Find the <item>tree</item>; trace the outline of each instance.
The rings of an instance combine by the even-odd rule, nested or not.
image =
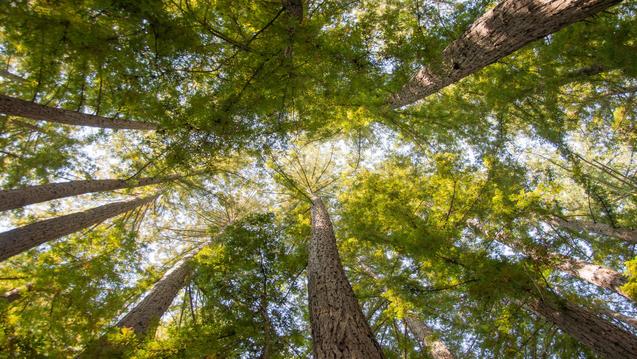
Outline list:
[[[0,9],[0,232],[0,312],[0,351],[11,357],[242,358],[334,357],[583,358],[635,356],[637,265],[631,231],[637,227],[636,119],[637,107],[637,3],[617,0],[309,1],[79,1],[14,1]],[[160,192],[161,206],[150,205]]]
[[[115,119],[92,115],[40,105],[34,103],[0,94],[0,112],[9,115],[24,117],[36,120],[49,121],[70,125],[115,129],[152,130],[156,129],[156,126],[150,123],[119,119]]]
[[[503,1],[476,20],[466,32],[444,50],[439,68],[423,67],[396,93],[391,96],[390,105],[395,108],[404,106],[430,95],[451,84],[506,56],[519,49],[528,43],[548,35],[570,24],[584,19],[620,2],[619,0],[585,1],[562,0],[546,2],[528,1]]]
[[[336,240],[327,210],[319,197],[314,197],[312,204],[312,237],[309,247],[308,272],[308,288],[309,304],[312,327],[313,349],[315,357],[326,357],[333,356],[339,358],[353,357],[384,358],[383,353],[364,317],[341,265],[336,244]]]
[[[52,183],[18,189],[0,191],[0,211],[4,211],[23,207],[32,204],[62,198],[80,195],[86,193],[101,192],[125,188],[131,188],[162,183],[179,179],[183,176],[169,176],[167,177],[154,177],[126,180],[113,179],[93,180],[79,180],[60,183]]]
[[[102,222],[107,219],[126,212],[146,204],[150,203],[156,199],[159,195],[152,195],[145,197],[139,198],[124,202],[118,202],[104,205],[87,210],[45,220],[40,221],[7,231],[0,233],[0,260],[5,260],[11,257],[42,244]]]

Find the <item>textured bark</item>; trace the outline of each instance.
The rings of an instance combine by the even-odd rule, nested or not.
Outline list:
[[[364,316],[341,264],[331,221],[325,207],[320,198],[314,198],[312,208],[312,235],[309,246],[308,271],[308,279],[309,305],[314,357],[318,359],[354,358],[363,359],[384,358],[382,350],[376,340]]]
[[[191,271],[191,255],[183,260],[174,268],[164,276],[161,280],[157,282],[146,296],[129,312],[116,324],[117,327],[124,328],[131,328],[138,336],[151,336],[154,334],[153,330],[178,293],[186,284]]]
[[[0,112],[9,115],[24,117],[36,120],[48,121],[70,125],[115,129],[153,130],[157,128],[154,124],[136,121],[110,118],[73,111],[50,107],[19,99],[0,94]]]
[[[9,190],[0,190],[0,211],[4,211],[22,207],[28,205],[56,199],[79,195],[89,193],[109,191],[118,189],[139,187],[144,186],[162,183],[180,178],[182,176],[173,176],[162,178],[143,178],[136,180],[104,179],[100,180],[81,180],[58,183],[52,183]]]
[[[281,0],[284,11],[290,16],[296,19],[300,24],[303,20],[303,0]]]
[[[395,109],[420,100],[510,54],[527,44],[557,31],[566,26],[591,16],[621,1],[622,0],[503,0],[476,20],[460,38],[453,42],[443,51],[441,65],[434,67],[423,67],[396,93],[390,97],[389,104]]]
[[[620,359],[637,357],[637,337],[601,318],[581,307],[567,301],[562,300],[550,294],[546,294],[542,298],[532,301],[528,306],[536,313],[553,323],[563,331],[582,343],[602,357]]]
[[[497,232],[493,237],[497,241],[514,249],[532,258],[534,261],[548,265],[555,269],[562,271],[570,275],[597,286],[614,291],[628,299],[634,301],[628,294],[624,292],[621,288],[627,281],[623,274],[610,268],[577,259],[557,253],[551,252],[547,252],[545,248],[535,245],[526,245],[520,241]],[[476,221],[470,221],[469,224],[488,235],[490,234]]]
[[[604,236],[611,237],[632,243],[637,243],[637,230],[617,228],[614,228],[606,224],[586,221],[568,221],[557,218],[549,221],[553,225],[557,226],[577,232],[589,232]]]
[[[607,267],[601,266],[555,253],[549,254],[555,263],[555,267],[560,270],[594,285],[611,290],[623,296],[632,301],[635,301],[619,288],[626,283],[626,279],[623,274]]]
[[[409,329],[416,337],[420,344],[424,348],[428,348],[430,354],[433,359],[454,359],[454,357],[443,341],[437,339],[434,334],[433,330],[423,321],[410,315],[406,315],[405,321]]]
[[[99,223],[107,219],[153,201],[157,195],[127,201],[112,203],[87,210],[36,222],[28,225],[4,232],[0,233],[0,262],[9,258],[41,244],[61,237],[89,227]]]
[[[56,183],[52,183],[36,186],[31,186],[23,188],[0,191],[0,211],[5,211],[26,206],[31,204],[44,202],[60,198],[75,196],[87,193],[102,192],[125,188],[130,188],[146,186],[170,181],[183,177],[181,176],[171,176],[162,178],[143,178],[136,180],[102,179],[104,180],[85,180]]]

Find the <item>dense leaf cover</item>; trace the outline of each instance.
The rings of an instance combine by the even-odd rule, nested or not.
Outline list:
[[[458,358],[595,358],[595,351],[531,309],[534,301],[547,295],[581,306],[631,333],[637,335],[637,232],[631,242],[613,233],[637,228],[637,2],[627,1],[530,44],[470,76],[410,106],[393,110],[387,101],[423,63],[436,68],[445,47],[460,36],[474,20],[496,5],[497,1],[303,0],[300,15],[288,1],[201,0],[8,0],[0,3],[0,94],[82,113],[154,124],[152,131],[97,129],[0,114],[0,185],[3,190],[80,179],[171,178],[156,184],[65,198],[1,213],[0,226],[3,230],[121,200],[159,193],[157,201],[68,236],[50,241],[0,264],[0,358],[75,357],[107,342],[113,358],[303,358],[312,355],[306,276],[311,196],[322,195],[331,215],[343,266],[361,307],[387,358],[430,357],[429,346],[438,339]],[[180,259],[193,255],[187,282],[148,336],[115,325]],[[616,275],[615,285],[603,286],[564,266],[567,259],[604,267]],[[408,327],[409,320],[422,321],[432,332],[425,343]]]

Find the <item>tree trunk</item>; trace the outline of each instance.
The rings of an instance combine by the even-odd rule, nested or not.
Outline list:
[[[604,308],[603,313],[616,319],[630,326],[634,329],[637,330],[637,318],[631,317],[615,311],[609,309],[605,309]]]
[[[154,335],[155,330],[162,316],[163,316],[178,293],[186,284],[192,272],[192,254],[181,260],[172,270],[167,273],[157,282],[140,302],[121,319],[118,322],[115,326],[119,328],[131,328],[138,338],[150,337]],[[76,357],[80,359],[107,358],[119,358],[124,357],[125,345],[111,342],[106,335],[105,335],[86,346],[88,347]]]
[[[151,336],[154,334],[153,330],[176,296],[179,291],[184,287],[191,272],[191,255],[182,260],[179,264],[164,276],[161,280],[157,282],[146,296],[129,312],[116,324],[117,327],[124,328],[131,328],[138,336]]]
[[[453,355],[447,347],[444,342],[435,338],[433,330],[423,321],[410,315],[406,315],[405,321],[409,329],[416,337],[423,349],[428,348],[430,354],[433,359],[454,359]]]
[[[183,176],[171,176],[164,178],[142,178],[138,180],[105,179],[99,180],[81,180],[58,183],[52,183],[9,190],[0,190],[0,211],[4,211],[19,208],[28,205],[56,199],[79,195],[89,193],[108,191],[125,188],[131,188],[157,184],[177,179]]]
[[[634,299],[627,295],[620,287],[626,283],[626,279],[621,273],[609,268],[569,257],[551,252],[550,257],[556,262],[555,267],[560,270],[594,285],[611,290],[634,302]]]
[[[356,358],[363,359],[384,358],[383,352],[366,321],[349,282],[342,267],[331,222],[327,211],[321,199],[315,196],[312,207],[312,235],[309,245],[308,278],[309,305],[314,357],[318,359],[329,358]]]
[[[621,1],[622,0],[503,0],[476,20],[460,38],[453,42],[443,51],[441,65],[433,67],[423,67],[396,93],[391,96],[389,102],[392,108],[398,108],[420,100],[510,54],[527,44],[557,31],[566,26],[591,16]]]
[[[611,237],[632,243],[637,243],[637,230],[614,228],[606,224],[586,221],[568,221],[557,218],[548,221],[553,225],[577,232],[591,232],[600,235]]]
[[[156,199],[158,195],[154,195],[149,197],[139,198],[129,201],[112,203],[87,210],[36,222],[28,225],[4,232],[0,233],[0,262],[9,258],[41,244],[61,237],[99,223],[107,219],[128,211],[140,206],[151,202]]]
[[[136,121],[110,118],[94,115],[86,114],[74,111],[50,107],[19,99],[0,94],[0,112],[9,115],[24,117],[32,119],[60,123],[69,125],[116,129],[153,130],[158,127],[154,124]]]
[[[0,295],[0,297],[8,303],[10,303],[19,299],[22,298],[23,295],[25,291],[29,291],[32,289],[32,285],[33,284],[29,283],[25,285],[25,286],[12,289]]]
[[[637,358],[637,337],[601,318],[581,307],[557,297],[549,293],[545,293],[541,298],[533,300],[529,305],[532,310],[554,324],[562,330],[604,358]]]

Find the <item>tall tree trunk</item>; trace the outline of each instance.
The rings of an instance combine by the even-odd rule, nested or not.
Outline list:
[[[621,1],[622,0],[503,0],[476,20],[462,36],[444,49],[442,56],[442,63],[438,66],[423,67],[396,93],[390,97],[389,104],[395,109],[420,100],[510,54],[533,41],[555,32],[566,26],[591,16]]]
[[[428,348],[430,354],[433,359],[454,359],[453,355],[444,342],[436,338],[432,329],[423,321],[409,314],[405,316],[405,321],[409,329],[416,337],[420,344],[424,348]]]
[[[155,284],[148,294],[129,312],[116,324],[117,327],[124,328],[131,328],[138,336],[151,336],[154,334],[153,330],[176,296],[179,291],[185,286],[192,269],[191,256],[185,258],[159,281]]]
[[[582,280],[600,287],[611,290],[634,302],[634,300],[620,288],[626,283],[626,279],[623,274],[607,267],[602,266],[590,263],[563,255],[554,253],[548,254],[555,263],[556,268]]]
[[[550,223],[556,226],[571,230],[577,232],[591,232],[600,235],[611,237],[632,243],[637,243],[637,230],[614,228],[606,224],[587,221],[568,221],[558,218],[549,220]]]
[[[340,260],[332,225],[329,215],[321,199],[315,196],[312,207],[312,235],[309,245],[308,278],[309,305],[314,357],[318,359],[327,358],[356,358],[363,359],[384,358],[383,353],[361,310],[350,284],[347,279]]]
[[[99,223],[107,219],[128,211],[140,206],[151,202],[156,199],[158,195],[153,195],[128,201],[112,203],[87,210],[36,222],[28,225],[4,232],[0,233],[0,262],[41,244],[61,237]]]
[[[50,107],[19,99],[0,94],[0,112],[9,115],[24,117],[32,119],[60,123],[69,125],[116,129],[153,130],[158,127],[154,124],[129,120],[109,118],[95,115],[86,114],[74,111]]]
[[[140,302],[121,319],[118,322],[115,326],[119,328],[131,328],[138,338],[150,337],[154,336],[155,330],[162,316],[163,316],[178,293],[186,284],[192,272],[192,264],[191,260],[194,255],[189,255],[181,260],[172,270],[167,273],[157,282]],[[88,345],[83,352],[77,356],[81,359],[104,358],[118,358],[123,357],[124,348],[119,344],[109,341],[108,336],[103,336]]]
[[[56,199],[79,195],[89,193],[109,191],[118,189],[139,187],[144,186],[162,183],[180,178],[183,176],[172,176],[163,178],[143,178],[136,180],[104,179],[100,180],[80,180],[58,183],[52,183],[9,190],[0,190],[0,211],[4,211],[23,207],[24,206]]]
[[[563,331],[582,343],[602,357],[615,359],[637,357],[637,337],[618,327],[606,320],[597,316],[584,308],[557,297],[549,293],[545,293],[541,298],[535,299],[529,303],[529,307],[536,313],[553,323]]]
[[[514,249],[519,252],[524,254],[536,261],[550,266],[555,269],[562,271],[589,283],[615,292],[634,302],[635,300],[620,288],[627,282],[625,276],[621,273],[610,268],[570,257],[565,255],[553,252],[547,252],[546,248],[536,245],[527,245],[516,239],[501,233],[497,233],[493,235],[486,231],[481,224],[476,221],[470,221],[469,224],[475,228],[494,238],[497,241]]]

